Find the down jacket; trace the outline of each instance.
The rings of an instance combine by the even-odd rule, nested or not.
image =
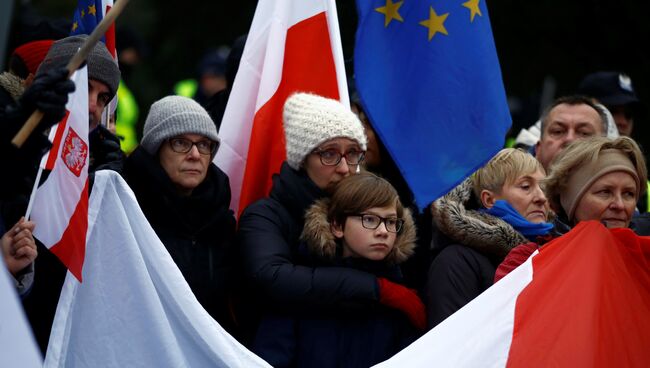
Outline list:
[[[369,273],[349,268],[337,267],[313,267],[307,265],[307,257],[299,251],[299,238],[303,228],[305,211],[317,200],[328,196],[312,182],[304,170],[297,171],[289,167],[285,161],[279,174],[274,176],[270,196],[254,203],[247,207],[240,218],[238,235],[245,275],[251,286],[256,304],[267,310],[276,309],[286,309],[354,307],[358,308],[378,301],[378,284],[375,276]]]
[[[360,310],[339,310],[323,311],[307,310],[291,313],[276,313],[263,319],[252,347],[253,352],[275,367],[369,367],[385,360],[407,346],[417,338],[417,333],[405,316],[401,312],[376,304]],[[404,227],[397,238],[393,249],[384,261],[372,261],[360,258],[341,258],[340,244],[333,235],[327,216],[328,199],[320,200],[307,211],[305,225],[302,235],[301,250],[308,253],[312,260],[312,264],[322,267],[342,267],[360,270],[398,282],[402,279],[398,264],[406,260],[413,252],[416,238],[413,220],[407,209]]]

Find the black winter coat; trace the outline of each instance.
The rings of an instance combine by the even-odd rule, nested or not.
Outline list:
[[[265,318],[260,325],[251,350],[274,367],[342,367],[369,367],[386,360],[413,342],[419,335],[403,313],[399,311],[379,305],[377,307],[355,310],[336,310],[321,312],[308,310],[289,316],[275,315]],[[397,266],[388,267],[384,263],[355,258],[344,258],[333,262],[338,266],[365,271],[396,282],[401,281],[401,273]]]
[[[478,200],[473,196],[471,177],[443,197],[435,201],[431,207],[434,228],[441,232],[434,239],[448,244],[431,263],[427,279],[426,301],[428,325],[431,329],[479,295],[493,284],[496,268],[511,249],[520,244],[530,242],[505,221],[478,210]]]
[[[376,277],[372,274],[350,268],[334,267],[309,267],[299,252],[299,237],[303,228],[305,211],[318,199],[325,197],[326,193],[317,187],[303,170],[296,172],[284,162],[279,175],[274,176],[270,197],[258,201],[247,207],[240,218],[238,235],[244,264],[245,277],[251,282],[255,296],[264,308],[278,307],[301,310],[305,308],[352,307],[365,306],[378,300],[378,287]]]
[[[156,158],[139,147],[125,161],[123,175],[134,192],[140,206],[149,222],[179,268],[200,303],[213,318],[232,334],[235,326],[230,311],[230,295],[235,286],[234,270],[235,232],[235,220],[233,214],[229,209],[231,195],[228,176],[213,164],[210,165],[206,179],[187,197],[178,195],[175,187]]]
[[[432,328],[454,313],[490,287],[493,283],[494,277],[498,263],[487,256],[469,247],[458,244],[452,244],[445,247],[433,261],[429,270],[428,278],[429,282],[426,295],[428,326]]]

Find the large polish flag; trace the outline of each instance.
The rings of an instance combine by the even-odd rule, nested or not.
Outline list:
[[[88,177],[89,155],[88,128],[88,85],[87,68],[85,67],[74,73],[71,79],[75,82],[76,89],[69,97],[66,116],[57,126],[53,127],[50,137],[53,143],[51,150],[42,160],[40,167],[50,171],[46,181],[35,190],[31,218],[37,225],[33,234],[61,260],[72,274],[81,282],[84,259],[88,218]]]
[[[579,223],[571,232],[550,242],[523,264],[482,294],[404,350],[375,367],[650,367],[650,237],[640,237],[628,229],[607,229],[596,221]]]
[[[349,103],[338,23],[334,0],[261,0],[258,4],[243,53],[239,68],[220,128],[221,147],[215,158],[215,163],[229,175],[232,191],[231,208],[239,215],[249,203],[267,195],[271,187],[272,174],[277,173],[286,157],[285,140],[282,123],[282,108],[288,96],[297,91],[310,92]]]
[[[79,283],[68,273],[62,289],[48,344],[44,367],[236,367],[265,368],[270,367],[266,362],[248,350],[227,333],[200,305],[180,271],[142,212],[132,191],[118,173],[108,170],[96,171],[89,207],[89,222],[86,266],[83,271],[85,283]]]

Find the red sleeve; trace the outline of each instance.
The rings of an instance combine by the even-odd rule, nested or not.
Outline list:
[[[538,249],[538,245],[533,242],[518,245],[510,251],[503,261],[498,267],[495,274],[494,283],[499,282],[498,281],[527,260],[531,256],[534,251]]]

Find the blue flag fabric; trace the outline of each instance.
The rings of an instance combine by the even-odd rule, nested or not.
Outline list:
[[[78,0],[78,5],[74,12],[72,29],[70,35],[82,35],[84,34],[89,35],[101,21],[103,19],[102,0]],[[104,36],[101,41],[106,42]]]
[[[361,103],[374,128],[399,168],[414,194],[418,206],[423,207],[446,193],[490,159],[503,145],[511,121],[485,0],[424,1],[420,0],[357,0],[359,19],[355,49],[355,79]]]

